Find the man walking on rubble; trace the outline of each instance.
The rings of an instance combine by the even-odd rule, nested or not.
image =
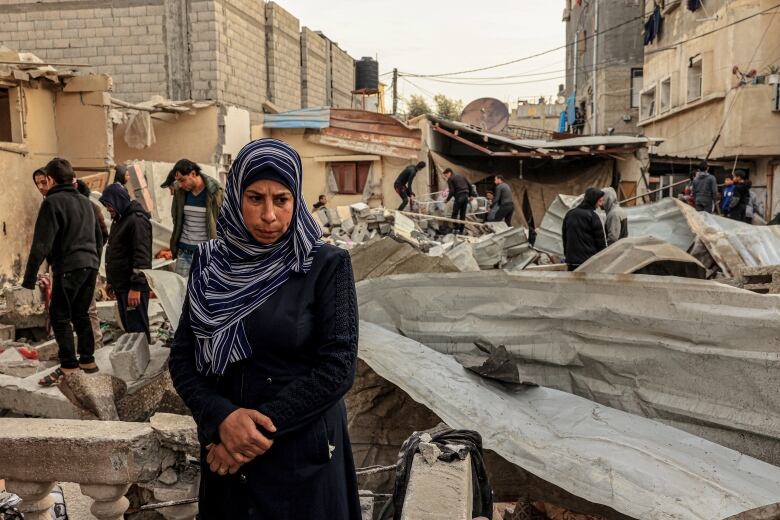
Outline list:
[[[699,165],[698,170],[692,182],[692,187],[695,206],[696,210],[708,213],[713,213],[718,194],[717,180],[709,171],[709,167],[707,161],[702,161]]]
[[[444,203],[454,199],[451,219],[465,221],[469,199],[469,195],[471,191],[471,186],[467,179],[460,173],[454,173],[452,169],[448,168],[443,171],[443,175],[448,184],[448,196]],[[465,230],[465,223],[455,224],[454,231],[457,234],[463,234]]]
[[[563,221],[562,232],[562,238],[564,250],[564,258],[569,271],[573,271],[590,258],[607,247],[607,238],[601,218],[596,214],[596,209],[601,208],[604,202],[604,192],[596,188],[588,188],[580,205],[568,211]]]
[[[503,221],[509,226],[511,226],[511,222],[514,211],[514,204],[511,190],[502,175],[496,175],[494,179],[495,186],[495,191],[493,203],[489,216],[488,221],[495,222]]]
[[[415,196],[413,189],[413,182],[416,175],[419,171],[425,168],[426,163],[421,161],[414,165],[409,165],[400,173],[394,183],[394,188],[397,194],[401,197],[402,201],[401,205],[398,207],[398,211],[403,211],[406,207],[410,199],[413,200]]]
[[[752,186],[751,182],[746,179],[746,173],[742,170],[736,170],[733,175],[734,181],[734,187],[728,217],[731,219],[752,224],[752,211],[750,214],[751,219],[748,219],[749,207],[751,203],[750,198],[751,194],[750,190]]]
[[[604,195],[603,208],[606,215],[605,228],[606,231],[607,245],[611,245],[621,239],[628,237],[628,223],[627,214],[624,209],[619,206],[616,191],[611,186],[603,189]]]
[[[114,183],[106,188],[99,200],[111,215],[113,221],[106,251],[106,277],[109,285],[116,295],[117,305],[124,330],[129,333],[138,332],[144,333],[151,342],[148,311],[150,288],[142,270],[152,268],[152,232],[150,216],[137,201],[131,200],[127,191],[121,184]]]
[[[93,299],[102,242],[101,232],[89,200],[77,192],[74,182],[75,175],[69,161],[55,157],[45,168],[46,174],[55,184],[50,188],[40,209],[35,226],[33,239],[22,286],[28,289],[35,289],[40,267],[44,260],[48,261],[53,273],[51,302],[49,308],[50,320],[59,349],[60,367],[38,382],[43,386],[51,386],[60,383],[65,375],[80,369],[90,373],[99,371],[94,358],[95,339],[88,313],[90,303]],[[76,355],[73,334],[74,328],[78,338],[78,359]]]
[[[174,199],[172,205],[173,231],[171,236],[170,247],[172,255],[176,260],[175,272],[188,279],[193,257],[200,243],[216,238],[217,233],[216,222],[222,205],[224,189],[218,181],[204,174],[200,166],[188,159],[181,159],[174,166],[165,182],[161,187],[166,188],[175,180],[178,185],[174,192]]]

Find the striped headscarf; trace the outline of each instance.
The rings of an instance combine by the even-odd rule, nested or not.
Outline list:
[[[299,154],[287,144],[276,139],[260,139],[247,144],[239,153],[231,167],[227,183],[223,205],[217,221],[217,238],[199,245],[188,283],[188,291],[192,329],[197,339],[196,359],[198,370],[204,374],[222,375],[229,364],[248,358],[252,355],[252,346],[246,336],[242,320],[267,301],[288,279],[291,272],[306,273],[310,269],[314,255],[321,244],[321,229],[308,211],[302,196],[302,169]],[[255,241],[245,225],[242,214],[242,200],[244,191],[258,173],[270,171],[291,190],[295,199],[292,220],[288,231],[273,245],[262,245]]]

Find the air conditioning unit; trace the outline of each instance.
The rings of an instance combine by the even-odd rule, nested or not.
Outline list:
[[[774,84],[776,85],[771,85],[774,91],[774,94],[772,102],[772,112],[780,112],[780,84]]]

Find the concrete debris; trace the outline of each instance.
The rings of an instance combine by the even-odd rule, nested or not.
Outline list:
[[[396,274],[431,273],[436,272],[443,273],[458,272],[458,268],[446,257],[434,257],[423,254],[407,243],[399,242],[389,237],[384,238],[360,245],[350,251],[355,279],[361,280]]]
[[[33,290],[28,290],[18,286],[13,286],[5,289],[4,294],[6,305],[6,309],[4,313],[0,313],[0,323],[14,326],[16,330],[24,329],[41,328],[45,327],[47,322],[48,316],[42,294],[39,289]]]
[[[472,484],[471,455],[467,455],[465,460],[457,459],[451,462],[432,464],[422,455],[416,454],[413,460],[401,514],[401,520],[412,520],[434,518],[457,520],[472,520],[473,493]]]
[[[428,464],[433,465],[437,461],[439,456],[442,453],[440,448],[436,444],[424,441],[419,443],[418,449],[423,458]]]
[[[197,426],[194,420],[191,416],[157,412],[150,419],[151,426],[160,439],[161,444],[175,451],[179,451],[184,452],[194,457],[199,457],[200,451],[200,446],[197,431]]]
[[[104,374],[89,374],[79,371],[65,376],[64,381],[58,386],[63,394],[73,403],[81,406],[93,414],[99,419],[105,421],[116,421],[120,420],[115,403],[127,393],[127,387],[124,381],[112,376]]]
[[[37,359],[31,359],[24,357],[16,347],[11,347],[0,352],[0,373],[16,377],[24,378],[36,373],[39,369],[40,363]]]
[[[12,324],[0,324],[0,342],[5,341],[12,341],[16,339],[16,327]]]
[[[115,375],[121,379],[128,381],[135,381],[141,377],[149,364],[150,359],[149,344],[145,333],[133,333],[129,334],[125,334],[118,339],[110,355],[110,359]]]

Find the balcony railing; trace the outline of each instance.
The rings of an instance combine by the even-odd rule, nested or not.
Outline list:
[[[186,453],[192,453],[197,444],[194,423],[190,417],[158,413],[149,423],[39,419],[0,419],[0,479],[6,479],[6,490],[17,495],[23,500],[19,508],[26,520],[49,520],[53,500],[50,493],[56,482],[78,483],[83,494],[92,499],[91,513],[99,520],[121,520],[130,505],[125,495],[132,484],[138,484],[150,490],[158,501],[176,501],[197,496],[198,482],[196,473],[181,471],[175,479],[165,478],[167,484],[157,479],[165,472],[170,474],[188,466]],[[166,519],[186,520],[194,518],[197,512],[197,503],[158,509]]]

